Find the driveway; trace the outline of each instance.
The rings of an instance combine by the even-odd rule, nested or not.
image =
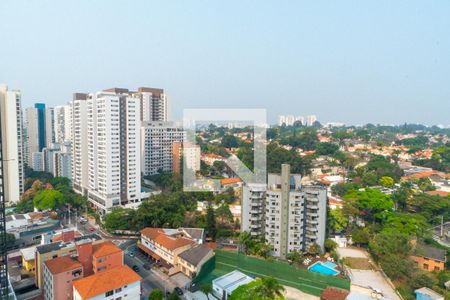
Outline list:
[[[349,275],[351,282],[351,290],[358,289],[359,286],[367,289],[359,289],[361,293],[361,291],[365,291],[370,296],[372,289],[377,289],[381,291],[387,300],[400,300],[394,289],[383,275],[381,272],[373,270],[365,270],[351,269],[347,267],[346,269],[349,271]],[[361,249],[353,248],[337,248],[337,252],[341,258],[347,257],[356,258],[365,258],[369,260],[370,258],[369,254],[365,250]]]

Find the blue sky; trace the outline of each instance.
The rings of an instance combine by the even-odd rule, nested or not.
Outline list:
[[[184,108],[267,108],[269,120],[273,122],[279,114],[316,114],[321,121],[339,121],[354,124],[420,122],[428,124],[450,124],[450,1],[172,1],[16,1],[0,1],[0,82],[22,90],[24,108],[35,102],[44,102],[50,105],[62,104],[69,100],[73,92],[92,92],[114,86],[133,88],[147,86],[165,88],[171,99],[171,113],[174,118],[180,117]]]

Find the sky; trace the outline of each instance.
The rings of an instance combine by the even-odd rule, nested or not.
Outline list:
[[[112,0],[40,1],[1,0],[0,5],[0,82],[22,91],[22,107],[28,107],[39,101],[51,106],[65,104],[74,92],[94,92],[115,86],[135,89],[140,86],[164,88],[170,99],[171,118],[181,118],[184,108],[265,108],[271,123],[276,122],[278,115],[316,115],[321,122],[401,124],[405,123],[450,124],[450,1],[437,1],[215,1],[116,1]]]

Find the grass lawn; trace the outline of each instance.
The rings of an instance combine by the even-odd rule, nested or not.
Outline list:
[[[367,270],[371,270],[373,269],[372,265],[367,258],[346,257],[345,257],[343,260],[343,263],[347,266],[352,269]]]

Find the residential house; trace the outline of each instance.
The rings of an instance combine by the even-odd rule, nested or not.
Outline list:
[[[182,273],[190,277],[193,277],[193,275],[198,274],[200,270],[204,263],[208,261],[208,260],[215,255],[212,249],[205,245],[198,245],[181,253],[178,257],[178,262]]]
[[[73,283],[73,300],[116,300],[120,299],[124,300],[129,299],[140,299],[141,291],[141,277],[126,265],[115,267],[75,281]]]
[[[422,244],[418,244],[414,246],[413,253],[411,257],[413,261],[415,261],[417,266],[421,269],[432,272],[433,271],[440,271],[445,269],[446,255],[445,250],[440,249],[430,246]]]
[[[198,246],[203,244],[204,238],[204,230],[196,228],[163,229],[161,228],[146,228],[141,231],[141,241],[138,245],[139,249],[160,263],[169,275],[172,275],[181,272],[190,277],[200,269],[201,265],[209,259],[213,255],[212,251],[207,250],[205,247],[197,248]]]

